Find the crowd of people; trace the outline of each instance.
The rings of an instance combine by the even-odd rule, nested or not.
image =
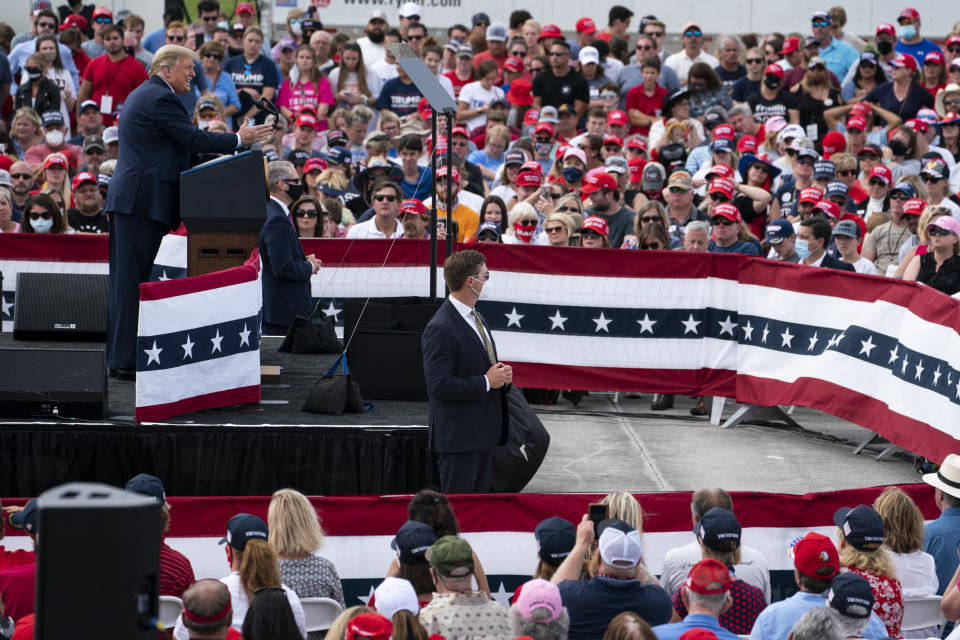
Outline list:
[[[325,539],[319,515],[306,497],[292,489],[278,490],[270,501],[266,519],[240,512],[226,522],[223,544],[231,571],[223,579],[196,580],[188,558],[161,542],[159,594],[182,598],[184,609],[171,636],[177,640],[243,638],[250,640],[468,639],[597,640],[731,640],[748,636],[752,640],[815,640],[925,638],[940,634],[936,627],[902,630],[905,606],[913,599],[942,593],[942,610],[949,621],[960,617],[957,544],[960,539],[960,456],[950,453],[936,472],[924,475],[942,515],[926,525],[918,506],[900,487],[885,487],[871,506],[842,507],[834,514],[835,540],[812,531],[793,541],[788,551],[793,562],[796,591],[785,599],[772,603],[767,557],[741,542],[742,529],[729,494],[721,488],[699,489],[691,497],[692,540],[667,552],[659,578],[645,564],[643,530],[649,517],[634,496],[621,490],[607,495],[575,524],[557,515],[541,521],[531,533],[537,544],[537,556],[511,573],[532,576],[512,593],[509,608],[493,599],[481,559],[461,535],[459,523],[447,496],[429,488],[414,495],[390,545],[397,555],[366,604],[347,607],[335,565],[319,553]],[[5,507],[10,525],[24,530],[33,540],[34,552],[0,550],[0,637],[16,640],[33,638],[35,559],[39,533],[36,500],[23,507]],[[343,610],[324,633],[308,632],[302,598],[331,598]],[[166,534],[172,513],[160,479],[140,473],[124,489],[153,498],[161,504],[159,528]]]
[[[162,25],[149,25],[139,16],[73,1],[55,10],[48,0],[32,0],[30,30],[18,34],[0,22],[0,233],[108,233],[104,204],[118,155],[124,101],[146,78],[155,53],[164,45],[183,45],[196,53],[189,90],[178,95],[198,130],[230,132],[249,121],[279,125],[262,149],[269,162],[291,162],[297,184],[284,176],[282,209],[299,237],[426,239],[435,189],[439,234],[451,233],[461,242],[733,253],[922,282],[950,296],[960,288],[960,27],[939,44],[922,37],[920,13],[906,7],[865,41],[846,30],[843,6],[814,13],[808,25],[784,25],[786,32],[708,35],[710,24],[679,24],[680,51],[665,51],[667,25],[652,15],[638,17],[626,6],[612,6],[602,29],[591,16],[578,20],[569,39],[558,25],[540,22],[526,10],[514,10],[503,23],[477,12],[469,24],[448,25],[443,36],[416,2],[403,3],[396,16],[375,8],[357,41],[322,26],[322,10],[290,10],[281,38],[259,23],[256,3],[240,2],[228,16],[216,0],[200,0],[193,22],[176,6],[167,7]],[[386,45],[408,43],[459,107],[452,121],[440,114],[436,141],[431,138],[431,107]],[[276,102],[277,116],[253,103],[262,98]]]

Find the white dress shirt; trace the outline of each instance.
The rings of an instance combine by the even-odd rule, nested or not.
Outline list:
[[[451,295],[448,298],[448,299],[481,341],[482,344],[484,341],[476,324],[474,312],[474,308],[468,306]],[[488,392],[490,389],[489,379],[484,375]]]

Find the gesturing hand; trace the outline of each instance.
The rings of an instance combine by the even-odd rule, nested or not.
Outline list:
[[[258,142],[262,142],[268,139],[272,132],[272,125],[266,124],[250,126],[244,123],[238,131],[242,144],[248,146]]]

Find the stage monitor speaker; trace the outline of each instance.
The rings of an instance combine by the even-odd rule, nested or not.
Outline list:
[[[107,328],[108,290],[108,274],[38,273],[21,272],[17,274],[16,301],[14,308],[14,339],[89,341],[105,341]]]
[[[39,640],[60,640],[73,637],[115,638],[157,640],[157,626],[161,528],[160,503],[152,498],[128,492],[108,485],[88,483],[69,483],[46,491],[38,498],[38,555],[36,573],[36,616],[35,637]]]
[[[353,380],[359,384],[363,398],[386,400],[428,401],[422,363],[421,339],[424,328],[444,300],[434,301],[428,298],[397,298],[371,301],[363,308],[365,300],[347,300],[344,305],[344,337],[349,343],[347,358]]]
[[[101,419],[106,416],[108,404],[105,355],[103,350],[27,349],[2,349],[0,353],[0,362],[7,375],[0,375],[0,415],[7,417],[26,417],[37,414],[56,414],[60,416],[90,419]]]

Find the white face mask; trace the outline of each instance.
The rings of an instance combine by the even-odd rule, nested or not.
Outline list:
[[[487,287],[485,283],[479,291],[471,286],[470,288],[478,297],[478,299],[487,299]]]
[[[39,218],[35,220],[31,219],[30,218],[29,222],[31,226],[36,233],[46,233],[51,231],[53,225],[53,221],[52,218],[50,219]]]
[[[58,147],[62,145],[64,141],[64,135],[63,131],[59,130],[49,130],[45,135],[45,139],[49,146],[54,147]]]

